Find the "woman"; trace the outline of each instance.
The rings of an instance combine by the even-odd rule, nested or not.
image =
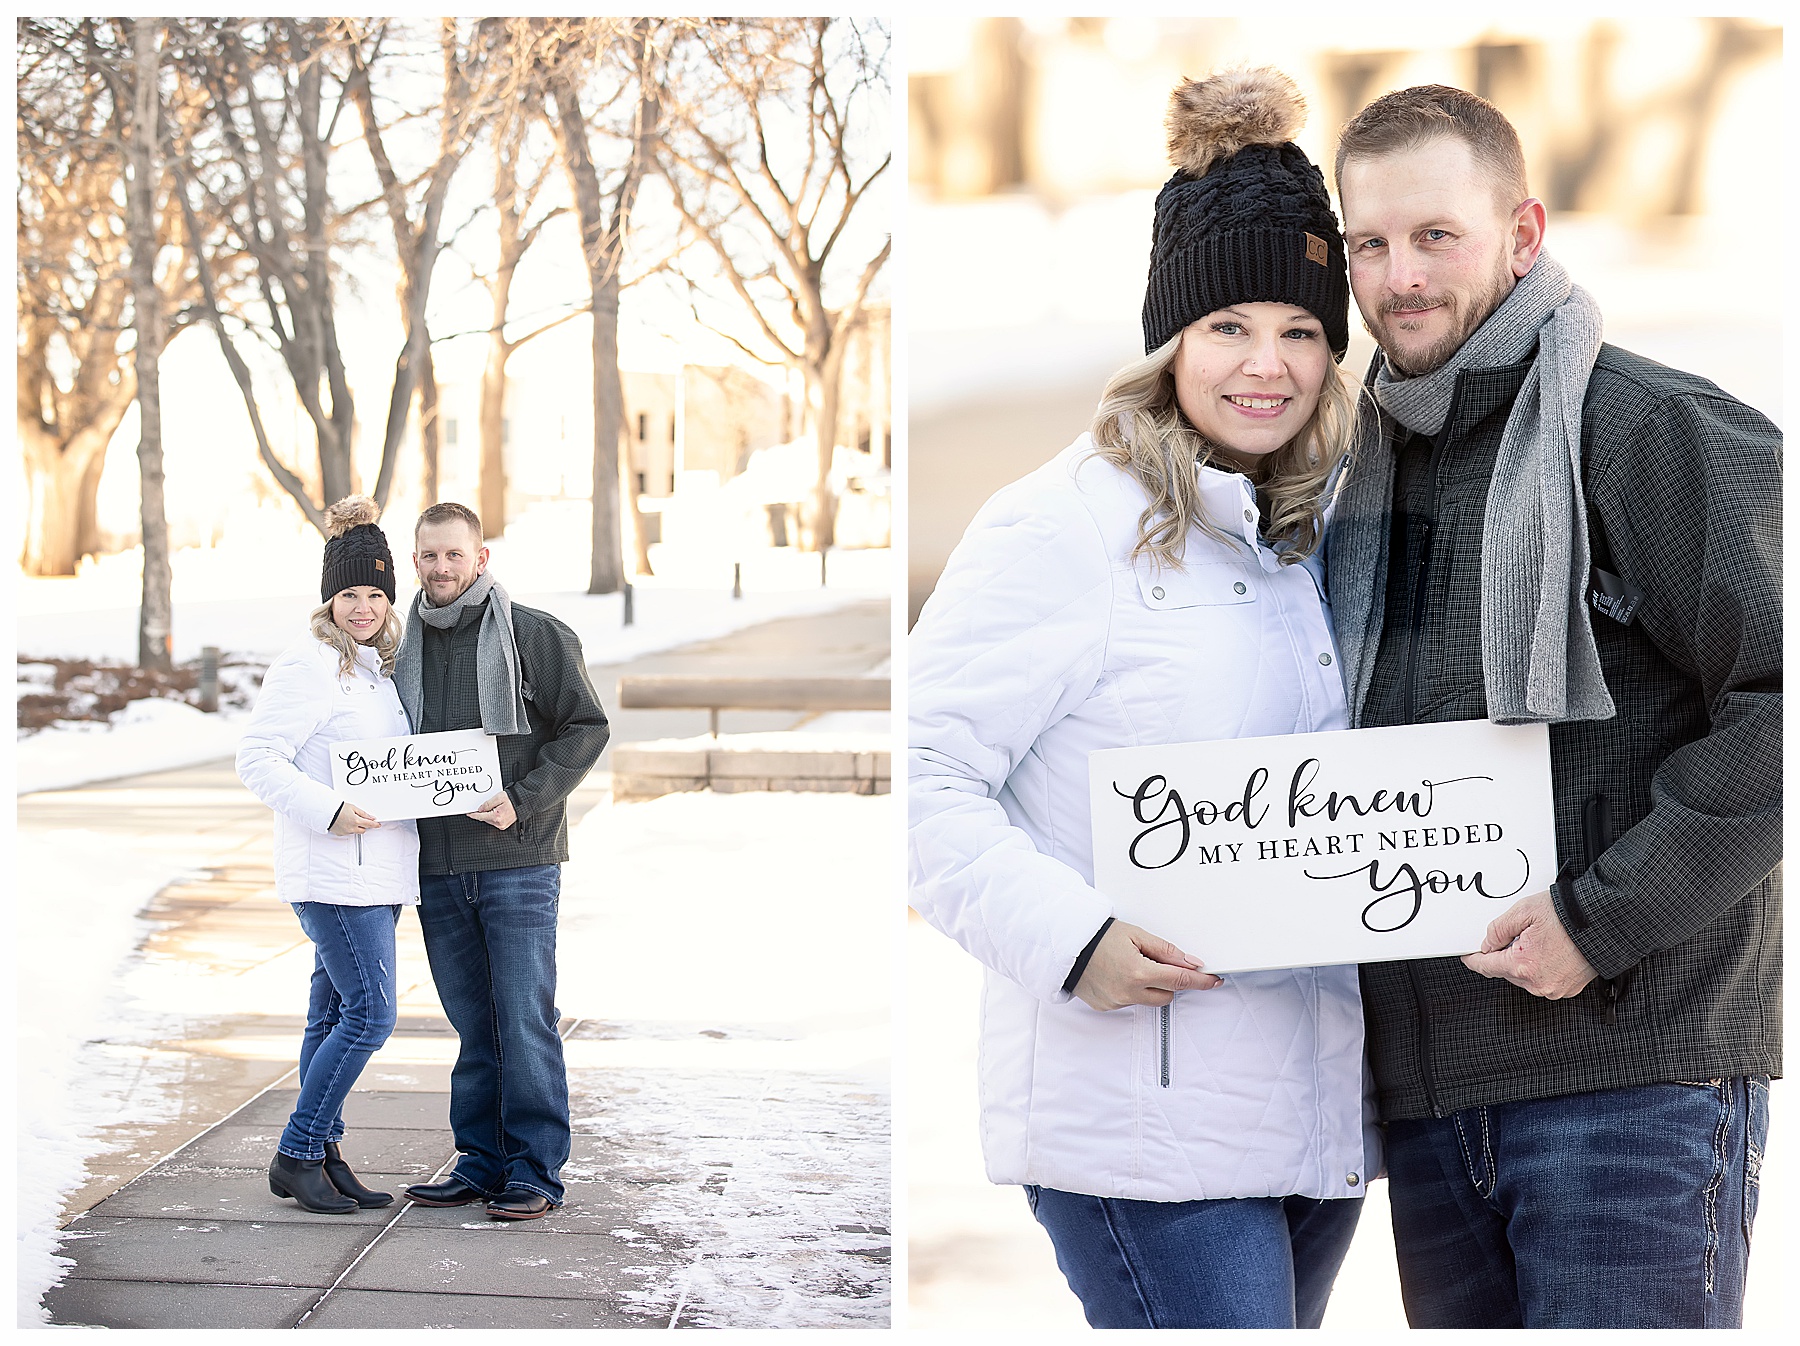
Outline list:
[[[1093,1327],[1317,1327],[1377,1158],[1364,1122],[1361,1014],[1354,966],[1210,976],[1200,959],[1113,917],[1107,897],[1093,888],[1087,757],[1095,749],[1344,728],[1346,721],[1319,561],[1326,485],[1351,445],[1356,395],[1338,367],[1348,340],[1343,242],[1318,170],[1289,140],[1304,114],[1298,91],[1278,72],[1263,69],[1186,83],[1175,92],[1169,130],[1177,171],[1158,196],[1144,318],[1146,355],[1107,384],[1089,435],[985,504],[948,564],[914,631],[910,664],[913,905],[985,964],[981,1064],[983,1142],[991,1180],[1021,1185]]]
[[[363,1187],[341,1155],[342,1105],[367,1061],[391,1033],[396,1017],[395,929],[401,907],[418,903],[418,835],[413,820],[383,823],[333,792],[329,745],[411,732],[391,677],[403,629],[395,612],[394,562],[371,500],[353,495],[330,507],[321,586],[322,605],[311,613],[311,634],[284,652],[269,668],[237,757],[238,774],[248,788],[275,811],[275,866],[278,896],[291,903],[316,952],[307,1021],[299,1059],[300,1093],[268,1171],[271,1191],[317,1213],[343,1213],[391,1204],[393,1195]]]

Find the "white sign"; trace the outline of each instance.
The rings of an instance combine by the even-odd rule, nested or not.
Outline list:
[[[352,804],[382,821],[469,813],[501,789],[496,737],[477,729],[334,743],[331,747],[333,785]]]
[[[1547,726],[1500,726],[1483,720],[1097,751],[1089,755],[1095,887],[1113,902],[1117,917],[1169,940],[1212,971],[1225,972],[1464,954],[1479,949],[1486,926],[1515,900],[1549,888],[1557,870]]]

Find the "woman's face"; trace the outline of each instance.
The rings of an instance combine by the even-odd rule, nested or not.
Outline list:
[[[1286,303],[1250,302],[1218,309],[1184,328],[1173,366],[1178,405],[1192,426],[1218,448],[1224,465],[1240,471],[1251,471],[1262,457],[1288,444],[1312,418],[1333,360],[1320,321],[1305,309]]]
[[[333,596],[331,608],[332,621],[359,643],[367,644],[373,641],[382,628],[389,610],[389,602],[384,591],[374,586],[356,586],[341,591]]]

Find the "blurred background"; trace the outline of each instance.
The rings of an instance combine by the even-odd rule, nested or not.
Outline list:
[[[1340,16],[1275,14],[1265,19],[922,19],[907,27],[910,192],[907,267],[909,621],[914,619],[970,518],[991,492],[1049,459],[1085,430],[1105,377],[1142,350],[1139,320],[1155,194],[1169,174],[1162,119],[1174,84],[1237,63],[1277,65],[1301,86],[1310,107],[1300,144],[1328,173],[1339,127],[1371,99],[1391,89],[1436,81],[1470,89],[1495,102],[1521,133],[1532,190],[1550,209],[1549,247],[1601,304],[1609,340],[1665,363],[1697,372],[1782,422],[1782,324],[1766,262],[1747,280],[1741,263],[1783,208],[1781,28],[1760,19],[1379,18],[1345,9]],[[979,968],[915,917],[909,926],[909,1316],[912,1327],[1080,1327],[1082,1318],[1019,1191],[985,1184],[976,1132],[974,1039]],[[1382,1182],[1377,1183],[1325,1326],[1403,1329]],[[1746,1324],[1774,1323],[1778,1299],[1767,1291],[1782,1260],[1786,1144],[1772,1137]],[[1353,315],[1348,367],[1360,375],[1374,348]]]

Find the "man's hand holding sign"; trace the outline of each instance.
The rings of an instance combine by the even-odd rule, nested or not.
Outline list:
[[[1521,900],[1490,924],[1479,952],[1465,955],[1461,961],[1471,970],[1489,978],[1502,978],[1534,995],[1553,1000],[1569,998],[1580,993],[1597,974],[1559,921],[1549,891],[1542,891]]]

